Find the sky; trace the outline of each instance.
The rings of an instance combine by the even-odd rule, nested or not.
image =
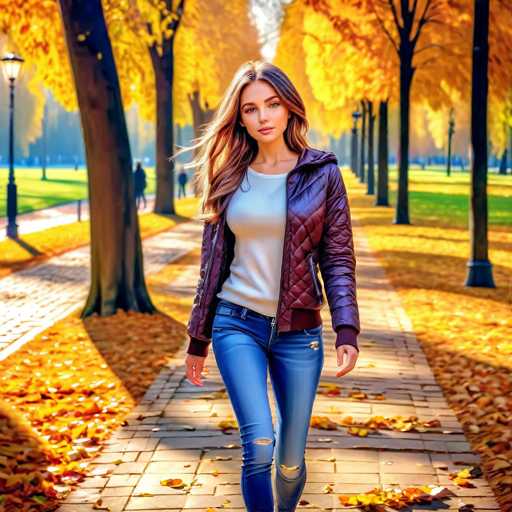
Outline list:
[[[274,58],[279,36],[279,31],[283,16],[283,7],[294,0],[251,0],[251,13],[254,19],[261,38],[261,52],[264,59],[270,61]]]

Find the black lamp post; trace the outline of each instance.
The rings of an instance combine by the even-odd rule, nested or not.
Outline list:
[[[10,95],[10,100],[9,141],[9,174],[7,188],[7,215],[8,219],[7,230],[7,236],[11,238],[17,238],[18,234],[16,221],[17,209],[17,190],[15,182],[14,169],[14,93],[15,81],[19,74],[24,59],[12,53],[7,53],[1,60],[5,78],[9,81]]]
[[[354,111],[352,114],[353,121],[354,123],[352,129],[352,137],[351,158],[351,162],[352,172],[357,175],[357,159],[358,151],[357,120],[361,117],[361,113],[358,111]]]
[[[452,107],[450,110],[449,122],[448,135],[448,147],[447,170],[447,176],[450,176],[451,172],[451,153],[452,139],[455,129],[454,131],[455,121],[454,110]]]

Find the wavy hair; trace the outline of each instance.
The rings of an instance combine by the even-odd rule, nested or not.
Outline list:
[[[200,189],[202,195],[200,205],[201,211],[199,217],[206,222],[217,222],[225,206],[224,199],[231,192],[236,189],[243,178],[246,169],[257,155],[258,149],[257,141],[251,136],[241,124],[240,103],[241,94],[247,85],[257,80],[263,80],[273,87],[290,114],[287,126],[283,134],[285,142],[289,149],[300,154],[304,149],[310,147],[306,137],[309,126],[306,116],[304,103],[297,90],[286,74],[278,67],[266,61],[252,60],[243,64],[236,72],[211,120],[205,126],[201,136],[193,139],[194,143],[179,150],[169,159],[175,159],[178,155],[197,148],[196,158],[183,166],[187,168],[197,168],[192,184]]]

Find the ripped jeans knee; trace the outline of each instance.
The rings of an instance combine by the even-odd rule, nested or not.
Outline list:
[[[278,471],[279,469],[280,476],[287,480],[293,480],[297,479],[302,476],[304,465],[304,463],[297,465],[287,465],[281,463],[277,465]]]
[[[272,465],[274,452],[275,438],[271,437],[261,436],[245,444],[243,452],[243,466],[254,473],[267,470]]]

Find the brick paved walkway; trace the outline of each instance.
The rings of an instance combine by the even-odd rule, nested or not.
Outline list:
[[[366,492],[376,486],[437,484],[449,487],[456,494],[437,509],[457,510],[464,503],[473,504],[476,510],[500,510],[491,490],[484,479],[472,480],[476,488],[458,488],[449,484],[448,473],[463,468],[455,462],[476,463],[479,457],[473,454],[428,365],[397,295],[386,280],[383,270],[369,251],[362,231],[356,227],[355,237],[358,260],[358,291],[362,329],[360,338],[361,354],[356,369],[341,379],[335,379],[336,364],[334,342],[327,305],[322,311],[324,322],[325,358],[321,383],[337,383],[343,385],[342,396],[346,398],[348,390],[357,387],[368,393],[385,393],[386,401],[370,400],[358,401],[339,397],[334,399],[318,393],[313,413],[339,419],[337,412],[364,420],[373,415],[417,415],[420,420],[439,419],[442,425],[441,431],[424,433],[382,430],[365,438],[350,436],[343,427],[335,431],[310,429],[306,453],[308,477],[302,497],[312,510],[334,509],[343,510],[337,498],[338,494]],[[207,361],[208,374],[203,388],[193,386],[185,379],[183,362],[186,348],[185,342],[167,369],[162,372],[128,419],[128,424],[117,431],[91,466],[91,476],[69,496],[57,512],[78,512],[93,510],[92,505],[99,498],[113,512],[128,510],[149,512],[178,510],[205,511],[207,507],[220,507],[224,510],[244,510],[240,492],[240,439],[237,429],[226,435],[216,426],[220,420],[235,418],[229,400],[226,396],[211,348]],[[197,268],[174,284],[179,290],[188,289],[193,293],[197,279]],[[160,485],[160,479],[181,478],[188,484],[195,482],[188,492]],[[333,483],[333,494],[326,494],[321,491],[327,483]],[[269,380],[269,393],[275,422],[275,404]]]
[[[9,275],[0,280],[0,306],[2,322],[0,324],[0,361],[5,358],[45,329],[83,305],[87,296],[90,277],[90,249],[88,245],[52,258],[41,264]],[[157,235],[143,239],[144,266],[146,275],[157,272],[163,267],[200,244],[201,224],[193,221],[180,224],[173,229]]]

